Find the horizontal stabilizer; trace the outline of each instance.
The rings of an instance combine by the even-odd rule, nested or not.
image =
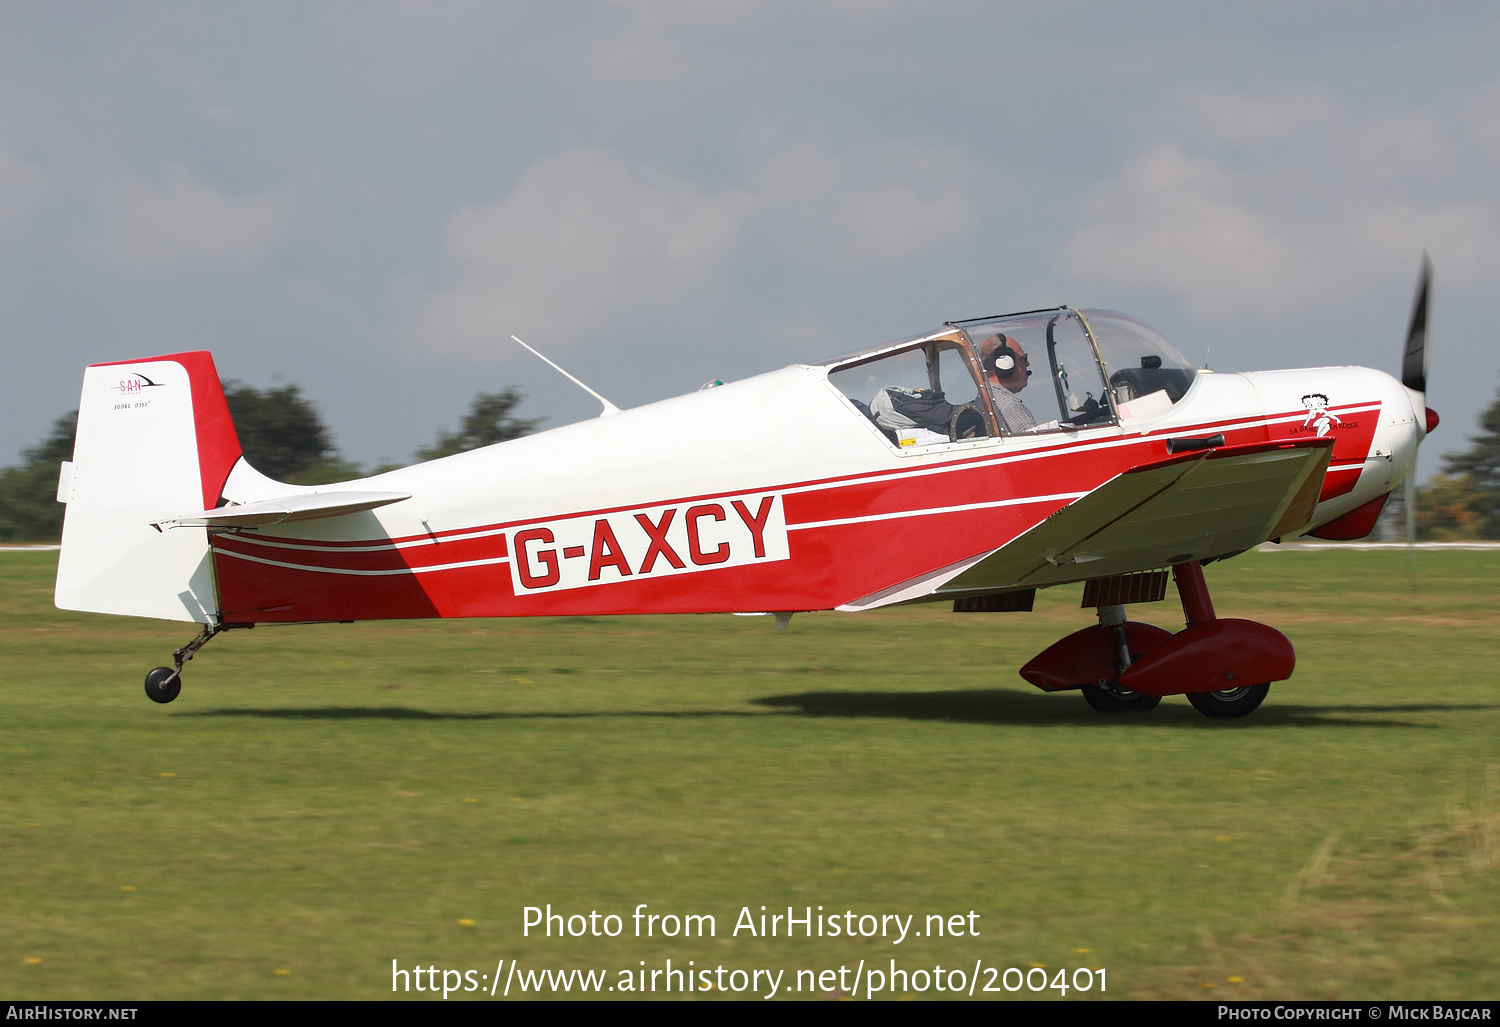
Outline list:
[[[410,493],[390,492],[359,492],[349,491],[302,494],[209,510],[200,513],[154,523],[157,528],[193,526],[215,528],[256,528],[281,523],[333,517],[370,510],[411,498]]]

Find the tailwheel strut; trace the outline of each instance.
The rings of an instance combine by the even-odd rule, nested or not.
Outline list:
[[[152,701],[163,704],[172,702],[181,693],[181,675],[184,664],[192,659],[195,654],[215,636],[233,628],[253,628],[254,624],[216,624],[210,623],[205,625],[198,636],[173,652],[174,667],[163,666],[152,669],[146,676],[144,686],[146,694]]]

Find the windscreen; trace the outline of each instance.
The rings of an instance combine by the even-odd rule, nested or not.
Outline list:
[[[1176,348],[1151,327],[1136,319],[1117,312],[1089,310],[1082,312],[1096,340],[1123,420],[1142,419],[1164,412],[1185,396],[1197,373]]]

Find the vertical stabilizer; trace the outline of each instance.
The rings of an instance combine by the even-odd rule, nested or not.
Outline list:
[[[214,507],[230,470],[241,453],[212,357],[205,351],[90,366],[85,372],[73,461],[60,480],[59,499],[67,503],[55,596],[58,608],[209,623],[219,615],[207,533],[204,527],[155,528],[152,524]]]

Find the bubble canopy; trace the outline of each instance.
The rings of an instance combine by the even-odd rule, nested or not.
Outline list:
[[[1181,399],[1195,378],[1195,371],[1181,353],[1155,329],[1135,318],[1114,310],[1059,308],[950,323],[961,330],[979,350],[1000,334],[1016,341],[1031,355],[1032,368],[1037,368],[1040,354],[1080,344],[1085,337],[1096,348],[1101,370],[1118,402],[1125,403],[1155,391],[1166,391],[1172,404]]]
[[[872,381],[907,355],[908,363],[920,352],[926,352],[927,375],[917,365],[896,387],[909,392],[916,386],[938,395],[957,386],[959,364],[968,365],[981,388],[974,399],[972,386],[963,386],[964,402],[993,417],[988,434],[1015,435],[1081,429],[1155,417],[1167,411],[1189,391],[1197,373],[1177,349],[1158,332],[1140,320],[1116,311],[1062,307],[992,317],[950,322],[940,330],[868,347],[814,363],[829,368],[830,380],[849,396],[855,368]],[[943,373],[937,365],[940,357],[951,350],[955,367]],[[854,396],[857,408],[869,400]]]

